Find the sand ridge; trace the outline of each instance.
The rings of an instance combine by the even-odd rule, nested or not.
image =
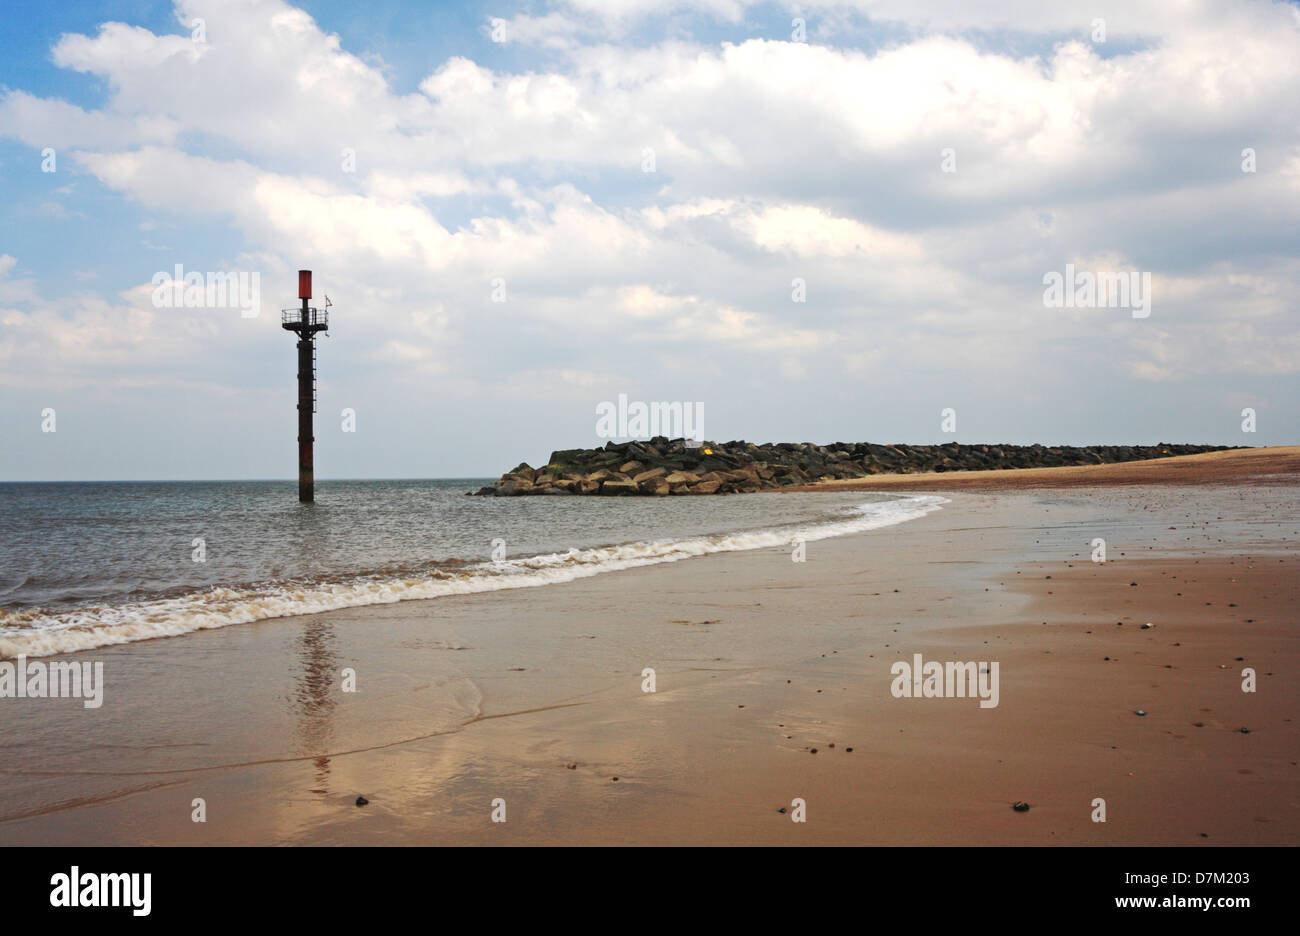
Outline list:
[[[886,474],[863,479],[835,480],[778,489],[772,493],[827,490],[944,490],[985,491],[1151,484],[1197,485],[1210,484],[1300,484],[1300,445],[1215,452],[1142,461],[1086,466],[908,474]]]

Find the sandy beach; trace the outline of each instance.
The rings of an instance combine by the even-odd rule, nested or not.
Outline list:
[[[916,490],[987,491],[1131,485],[1253,485],[1275,483],[1292,484],[1300,458],[1300,446],[1277,446],[1273,447],[1214,452],[1163,459],[1079,467],[1010,469],[978,471],[881,475],[866,479],[838,480],[797,487],[790,490]]]
[[[0,843],[589,844],[1295,844],[1300,841],[1297,611],[1300,607],[1300,448],[1245,451],[1091,468],[876,478],[856,485],[943,494],[943,509],[899,526],[807,544],[806,561],[793,563],[789,547],[725,553],[554,585],[281,618],[68,656],[105,662],[105,705],[88,711],[75,699],[6,704]],[[976,698],[895,698],[891,665],[915,659],[998,664],[998,705],[982,708]],[[357,692],[340,691],[343,670],[355,671]],[[1106,562],[1092,562],[1098,537],[1106,542]],[[1253,670],[1256,692],[1243,692],[1244,669]],[[797,797],[808,821],[791,821]],[[192,821],[199,798],[207,821]]]

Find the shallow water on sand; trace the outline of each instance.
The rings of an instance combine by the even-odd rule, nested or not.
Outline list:
[[[857,493],[650,498],[464,497],[480,483],[472,480],[320,482],[315,505],[297,504],[292,483],[280,482],[0,484],[0,658],[69,652],[278,617],[407,600],[558,583],[595,574],[711,553],[816,539],[900,523],[937,508],[941,498]]]

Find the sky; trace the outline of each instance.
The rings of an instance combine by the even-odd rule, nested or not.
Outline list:
[[[1260,0],[1041,2],[1033,0],[811,0],[807,2],[575,0],[443,4],[197,0],[49,4],[8,0],[0,19],[0,481],[296,477],[296,351],[278,313],[297,304],[296,270],[313,269],[318,305],[330,296],[330,335],[319,341],[316,477],[489,477],[558,449],[601,445],[596,409],[609,400],[698,403],[711,441],[1297,444],[1300,431],[1300,6]],[[1045,281],[1069,271],[1150,278],[1149,306],[1046,302]],[[187,273],[257,275],[259,307],[168,303],[177,266]]]

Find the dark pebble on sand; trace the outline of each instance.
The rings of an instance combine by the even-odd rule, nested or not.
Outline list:
[[[1135,710],[1135,714],[1139,716],[1145,716],[1147,713],[1143,710]]]
[[[1030,806],[1027,802],[1021,801],[1016,801],[1012,806],[1013,810],[1020,812],[1025,812],[1029,810]]]
[[[362,796],[358,796],[355,801],[355,805],[359,806],[363,806],[368,804],[369,800]]]

